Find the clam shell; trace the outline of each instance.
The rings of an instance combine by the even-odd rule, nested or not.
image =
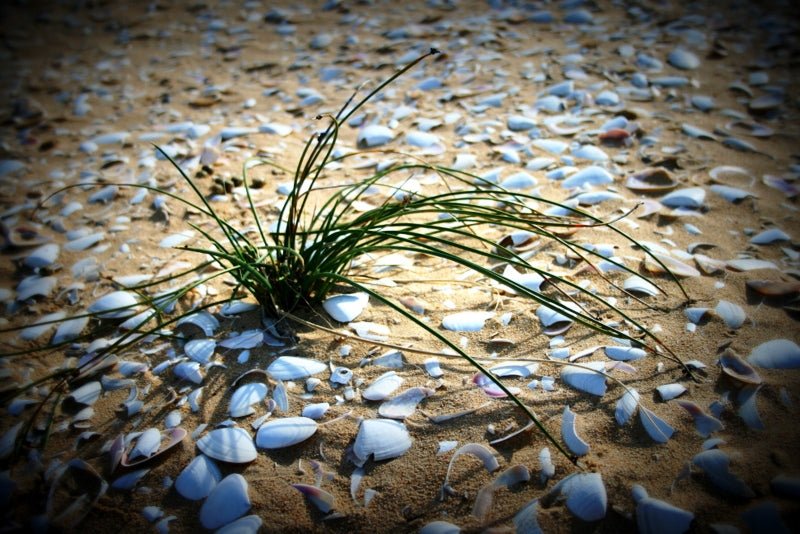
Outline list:
[[[646,351],[640,348],[620,346],[605,346],[604,350],[606,354],[610,359],[618,361],[633,361],[641,359],[646,356]]]
[[[438,359],[434,357],[425,360],[424,363],[425,369],[429,376],[433,378],[441,378],[444,374],[440,366]]]
[[[698,209],[702,207],[705,199],[705,190],[700,187],[692,187],[690,188],[685,188],[674,191],[661,198],[661,203],[666,206],[674,208],[687,208]]]
[[[787,339],[775,339],[761,344],[752,350],[746,360],[751,364],[762,368],[775,369],[793,369],[800,368],[800,346],[796,343]]]
[[[561,432],[563,441],[571,452],[578,456],[583,456],[588,454],[590,447],[586,442],[577,435],[575,427],[576,415],[570,410],[569,406],[565,406],[562,416]]]
[[[660,167],[648,168],[633,174],[626,179],[625,186],[630,189],[638,193],[655,194],[668,192],[673,190],[677,187],[678,183],[669,171]]]
[[[485,326],[485,321],[495,316],[495,312],[466,311],[445,316],[442,320],[442,327],[448,330],[459,332],[474,332],[479,331]]]
[[[46,332],[52,329],[61,321],[66,317],[66,313],[62,311],[47,314],[36,320],[32,325],[25,328],[20,332],[20,338],[27,341],[31,341],[37,339]]]
[[[48,297],[53,291],[57,284],[57,279],[52,276],[43,277],[38,275],[32,275],[21,280],[16,289],[16,300],[21,302],[29,299],[35,296]]]
[[[613,176],[607,171],[601,167],[595,166],[590,166],[575,173],[561,183],[563,188],[577,188],[589,185],[603,185],[613,183]]]
[[[313,504],[323,513],[327,514],[333,509],[335,500],[334,496],[328,492],[318,487],[305,484],[292,484],[291,486],[301,492]]]
[[[267,371],[272,377],[282,380],[295,380],[309,377],[327,370],[328,366],[324,363],[312,359],[294,356],[281,356],[275,360],[267,367]]]
[[[262,383],[247,383],[237,388],[231,398],[229,405],[229,413],[231,417],[241,417],[253,414],[255,411],[251,405],[262,402],[268,393],[268,388],[266,384]]]
[[[208,363],[213,355],[216,348],[216,340],[209,338],[189,340],[184,347],[184,352],[188,357],[196,362],[203,364]]]
[[[757,385],[762,383],[763,379],[751,365],[740,357],[737,353],[730,349],[726,349],[719,357],[718,362],[722,369],[723,373],[740,382],[746,384]]]
[[[251,504],[248,493],[248,484],[244,477],[236,472],[226,477],[215,486],[203,504],[200,510],[200,521],[205,529],[216,529],[226,525],[239,518],[251,508]]]
[[[362,392],[362,397],[371,401],[379,401],[387,399],[390,395],[402,385],[405,380],[394,371],[389,371],[379,376],[371,385]]]
[[[169,450],[182,442],[187,433],[185,429],[178,427],[169,430],[163,434],[158,429],[152,428],[144,432],[138,439],[136,444],[129,454],[123,453],[120,462],[124,467],[130,467],[138,465],[150,460]]]
[[[676,398],[686,392],[687,390],[682,384],[675,383],[658,386],[656,389],[660,396],[663,401],[668,401]]]
[[[605,362],[599,361],[592,361],[581,365],[583,366],[571,365],[562,367],[560,375],[561,379],[567,384],[581,391],[598,396],[603,396],[607,390],[605,375],[594,371],[605,371]]]
[[[385,126],[375,124],[364,127],[357,136],[357,143],[359,147],[366,148],[383,145],[388,143],[394,139],[394,133],[392,130]]]
[[[90,305],[87,309],[87,311],[101,318],[110,318],[112,319],[128,317],[136,313],[135,307],[139,304],[135,294],[125,291],[114,291],[102,297]]]
[[[99,398],[102,392],[102,384],[98,381],[92,381],[81,386],[72,392],[66,398],[78,404],[89,406],[93,405]]]
[[[85,315],[84,316],[66,320],[60,323],[51,341],[51,345],[58,345],[72,340],[78,337],[89,322],[90,317]]]
[[[23,263],[26,267],[33,269],[48,267],[54,264],[59,256],[60,248],[59,244],[49,243],[40,246],[32,251],[24,258]]]
[[[317,431],[318,425],[314,420],[307,417],[288,417],[267,422],[259,427],[256,437],[256,446],[263,449],[275,449],[287,447],[300,443],[311,437]]]
[[[230,349],[251,349],[262,345],[264,338],[264,331],[260,329],[252,329],[239,333],[238,335],[230,337],[220,341],[219,346]]]
[[[630,389],[624,394],[616,404],[615,413],[615,419],[620,426],[625,425],[633,415],[638,405],[640,396],[636,389]]]
[[[248,432],[241,428],[237,427],[218,428],[201,437],[197,442],[197,446],[203,453],[211,458],[225,462],[234,463],[247,463],[253,461],[257,456],[257,452],[253,442],[253,439]]]
[[[570,512],[583,521],[596,521],[605,517],[607,505],[607,495],[601,475],[597,473],[573,473],[558,482],[542,500],[542,502],[551,501],[557,496],[562,495],[566,497],[566,505]]]
[[[677,400],[677,404],[683,408],[693,417],[696,429],[700,436],[706,438],[712,433],[720,430],[724,428],[723,424],[719,420],[704,412],[698,405],[693,402],[685,400]]]
[[[651,411],[643,406],[640,406],[639,413],[642,424],[649,436],[655,441],[659,443],[666,443],[671,437],[674,432],[674,430],[667,422],[660,418]]]
[[[190,381],[196,384],[202,383],[204,376],[201,370],[200,364],[197,362],[184,362],[186,361],[176,364],[173,370],[174,374],[181,379]]]
[[[371,455],[377,461],[394,458],[403,455],[412,446],[412,441],[404,424],[390,419],[366,419],[361,422],[353,448],[354,457],[354,463],[359,466],[363,466]]]
[[[317,403],[311,404],[304,406],[302,412],[301,416],[315,420],[321,419],[323,417],[330,407],[330,403],[324,402],[322,403]]]

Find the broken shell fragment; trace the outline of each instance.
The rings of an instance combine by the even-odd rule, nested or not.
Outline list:
[[[359,467],[363,466],[371,455],[377,461],[389,459],[403,455],[412,446],[412,441],[404,424],[390,419],[366,419],[361,422],[353,447],[354,463]]]
[[[248,484],[244,477],[236,472],[226,477],[216,485],[204,502],[200,510],[200,521],[205,529],[215,529],[225,526],[245,514],[250,509],[251,504],[248,492]]]
[[[575,425],[576,418],[575,413],[570,410],[569,406],[565,406],[562,416],[562,421],[561,430],[562,438],[571,452],[577,456],[583,456],[588,454],[590,448],[588,444],[577,435]]]
[[[322,305],[324,310],[335,320],[339,322],[346,323],[350,322],[357,318],[368,304],[368,294],[361,292],[357,293],[332,296],[325,300]]]
[[[406,390],[393,398],[382,403],[378,410],[378,414],[382,417],[393,419],[404,419],[412,415],[415,411],[418,404],[424,399],[434,394],[433,389],[422,387],[415,387]]]
[[[182,470],[175,481],[175,487],[180,495],[189,500],[198,500],[206,498],[222,478],[220,470],[214,462],[207,456],[203,454],[199,454]]]

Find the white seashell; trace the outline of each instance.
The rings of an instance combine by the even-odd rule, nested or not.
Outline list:
[[[383,145],[389,143],[394,137],[394,133],[388,128],[381,125],[374,124],[364,127],[359,133],[357,139],[357,143],[359,147],[368,148]]]
[[[368,304],[368,294],[361,292],[351,294],[337,295],[330,297],[324,301],[322,305],[324,310],[335,320],[339,322],[348,323],[357,318]]]
[[[548,447],[544,447],[540,452],[538,457],[541,468],[540,471],[540,480],[542,484],[546,484],[547,481],[555,475],[555,466],[552,462],[550,451]]]
[[[156,428],[149,428],[140,435],[136,442],[136,445],[133,447],[128,455],[128,461],[132,461],[142,457],[147,458],[151,456],[159,449],[161,442],[161,432]]]
[[[64,249],[68,251],[81,251],[85,250],[101,241],[105,238],[105,233],[103,232],[96,233],[80,237],[76,239],[68,241],[64,246]]]
[[[604,349],[606,355],[611,359],[617,361],[635,361],[644,358],[646,355],[646,351],[640,348],[619,346],[605,346]]]
[[[241,417],[253,414],[255,411],[252,405],[263,401],[267,394],[268,388],[266,384],[262,383],[247,383],[237,388],[231,398],[229,406],[229,413],[231,417]]]
[[[700,65],[700,60],[695,54],[681,47],[679,47],[672,50],[669,54],[667,58],[668,63],[673,66],[680,69],[687,70],[697,69]]]
[[[111,318],[111,319],[128,317],[136,313],[134,308],[139,304],[135,294],[125,291],[115,291],[105,295],[96,301],[87,308],[88,312],[102,318]]]
[[[495,316],[495,312],[467,311],[445,316],[442,320],[442,326],[447,330],[459,332],[474,332],[479,331],[484,327],[485,321]]]
[[[591,166],[577,172],[562,182],[562,187],[567,188],[576,188],[583,187],[587,185],[605,185],[613,182],[613,177],[609,172],[602,168],[597,166]]]
[[[417,147],[426,148],[442,142],[441,138],[437,135],[428,132],[416,131],[406,133],[406,144]]]
[[[508,361],[494,366],[489,369],[496,377],[519,377],[526,378],[537,371],[539,366],[538,362],[518,362]]]
[[[542,150],[551,154],[557,155],[562,153],[570,146],[566,143],[555,139],[536,139],[531,142],[531,145]]]
[[[696,209],[701,208],[705,199],[705,190],[700,187],[693,187],[676,190],[661,198],[661,203],[669,207],[676,208],[689,208]]]
[[[289,402],[288,393],[285,385],[282,380],[276,378],[276,383],[275,387],[273,391],[273,400],[277,408],[284,412],[289,412]]]
[[[638,532],[642,534],[682,534],[688,530],[694,518],[692,513],[674,506],[664,501],[649,497],[645,489],[637,484],[632,489],[636,503],[636,520]]]
[[[127,491],[133,489],[140,480],[149,473],[150,469],[145,468],[145,469],[136,470],[121,476],[114,480],[111,484],[111,488]]]
[[[330,407],[330,403],[324,402],[322,403],[318,403],[306,405],[303,409],[301,415],[304,417],[315,420],[321,419],[323,417]]]
[[[333,368],[331,372],[331,376],[330,381],[336,384],[343,385],[349,384],[353,377],[353,373],[351,369],[344,367],[340,367]]]
[[[272,362],[267,368],[268,374],[274,378],[282,380],[295,380],[309,377],[327,370],[328,366],[324,363],[312,359],[294,356],[281,356]]]
[[[24,258],[23,263],[26,267],[33,269],[48,267],[54,264],[59,256],[60,248],[59,244],[49,243],[40,246],[34,250]]]
[[[437,520],[426,524],[419,530],[419,534],[458,534],[462,532],[461,528],[447,521]]]
[[[770,229],[763,231],[751,238],[750,242],[759,245],[764,245],[782,241],[790,241],[791,237],[781,229],[777,228],[770,228]]]
[[[164,421],[165,428],[169,429],[176,428],[182,421],[182,415],[180,410],[173,410],[166,415]]]
[[[389,371],[379,376],[367,389],[362,392],[362,397],[371,401],[379,401],[387,399],[390,395],[402,385],[405,380],[393,371]]]
[[[587,454],[590,448],[588,444],[576,434],[575,424],[576,416],[570,409],[569,406],[565,406],[562,416],[561,430],[562,438],[570,451],[578,456],[583,456]]]
[[[775,369],[791,369],[800,368],[800,346],[796,343],[787,339],[776,339],[761,344],[751,351],[746,360],[751,364],[762,368]]]
[[[623,282],[623,288],[627,291],[638,294],[642,294],[650,296],[657,296],[659,292],[658,288],[653,284],[642,277],[637,275],[632,275]]]
[[[382,342],[386,341],[390,333],[390,329],[384,325],[371,322],[352,322],[348,323],[348,327],[354,330],[358,336],[364,339]]]
[[[692,458],[692,464],[705,472],[706,476],[712,484],[725,493],[741,499],[751,499],[756,496],[752,489],[736,475],[730,472],[729,468],[730,460],[726,453],[718,449],[709,449],[699,453]]]
[[[424,363],[425,369],[429,376],[433,378],[441,378],[444,374],[441,369],[440,364],[437,358],[433,357],[425,360]]]
[[[278,123],[271,122],[259,125],[259,132],[262,133],[274,134],[283,137],[287,136],[292,133],[293,129],[291,126],[286,125]]]
[[[220,309],[219,313],[224,316],[230,316],[237,315],[253,311],[259,308],[258,304],[249,302],[245,302],[241,300],[233,300],[225,303]]]
[[[434,394],[432,389],[421,387],[414,387],[403,392],[391,399],[382,403],[378,410],[378,414],[382,417],[393,419],[404,419],[410,416],[415,412],[417,404],[426,398]]]
[[[160,241],[158,246],[161,248],[174,248],[179,246],[194,238],[195,234],[193,230],[185,230],[176,234],[172,234],[164,238]]]
[[[653,256],[667,267],[675,276],[682,277],[698,277],[702,275],[697,269],[670,256],[658,253],[653,253]],[[645,267],[648,271],[661,274],[665,272],[663,267],[657,263],[648,255],[645,259]]]
[[[641,422],[649,436],[655,441],[659,443],[666,443],[671,437],[675,430],[665,421],[657,416],[651,411],[643,406],[640,406],[639,413]]]
[[[688,320],[695,324],[699,324],[702,319],[709,310],[708,308],[687,308],[683,311]]]
[[[736,271],[746,271],[762,269],[774,269],[778,270],[778,267],[772,262],[766,260],[754,259],[737,259],[735,260],[730,260],[725,263],[727,267]]]
[[[32,275],[21,280],[16,289],[16,301],[25,301],[35,296],[39,296],[46,297],[50,295],[55,288],[58,280],[52,276],[43,277],[36,275]]]
[[[634,414],[639,402],[640,396],[637,390],[633,389],[629,389],[619,400],[616,405],[615,414],[615,418],[618,424],[622,426],[626,424]]]
[[[539,499],[533,499],[527,503],[517,512],[513,518],[513,523],[516,533],[523,534],[544,534],[538,523],[538,509]]]
[[[163,510],[156,506],[147,506],[143,508],[142,513],[146,520],[152,523],[161,518],[165,514]]]
[[[98,400],[102,392],[102,387],[100,381],[93,381],[85,384],[78,388],[67,396],[67,399],[82,405],[91,406]]]
[[[241,428],[237,427],[227,427],[214,430],[200,438],[197,442],[197,447],[206,455],[214,459],[231,463],[247,463],[253,461],[257,456],[257,452],[253,442],[253,439],[248,432]]]
[[[514,131],[526,131],[536,127],[537,123],[535,118],[519,115],[510,115],[507,120],[507,126],[509,130]]]
[[[444,454],[454,449],[458,446],[458,441],[447,440],[449,441],[441,441],[438,443],[437,456]]]
[[[312,392],[316,390],[316,388],[323,382],[318,378],[314,377],[310,377],[306,379],[305,384],[306,389],[308,392]]]
[[[46,332],[54,328],[56,324],[57,324],[66,317],[66,313],[62,311],[47,314],[36,320],[32,325],[25,328],[20,332],[20,338],[27,341],[31,341],[36,339],[43,335]]]
[[[184,351],[187,356],[194,361],[203,364],[208,363],[213,355],[216,348],[216,340],[209,338],[205,338],[203,339],[195,339],[188,341],[184,347]]]
[[[585,144],[571,151],[572,155],[577,158],[585,159],[593,161],[607,161],[610,157],[601,149],[592,145]]]
[[[505,178],[499,185],[505,189],[512,190],[527,189],[536,185],[537,181],[534,177],[522,171],[520,171]]]
[[[604,484],[600,473],[573,473],[558,482],[541,501],[548,501],[560,495],[566,496],[566,505],[570,512],[583,521],[596,521],[606,516],[607,496]]]
[[[687,390],[683,385],[676,383],[660,385],[656,388],[661,398],[665,402],[676,398],[686,392]]]
[[[355,457],[354,462],[359,467],[363,466],[371,455],[377,461],[393,458],[403,455],[411,447],[412,441],[404,424],[390,419],[366,419],[361,422],[353,448],[353,452]]]
[[[580,365],[582,366],[572,365],[563,367],[560,374],[561,379],[569,385],[581,391],[598,396],[603,396],[606,391],[606,384],[605,377],[602,373],[605,369],[605,362],[597,361],[593,361]]]
[[[742,189],[724,185],[714,184],[708,188],[713,192],[729,202],[734,203],[740,202],[742,200],[749,197],[757,197],[753,192]]]
[[[250,509],[251,505],[248,493],[248,484],[244,477],[236,472],[226,477],[215,486],[203,504],[200,510],[200,521],[205,529],[216,529],[226,525],[239,518]]]
[[[173,370],[174,374],[180,379],[187,380],[195,384],[199,384],[202,383],[204,376],[201,370],[200,364],[197,362],[181,362],[176,365]]]
[[[215,534],[258,534],[262,525],[262,519],[257,515],[249,515],[240,518],[222,527],[215,531]]]
[[[230,349],[251,349],[261,346],[264,340],[264,331],[260,329],[252,329],[240,333],[240,334],[225,339],[219,342],[219,346]]]
[[[725,300],[720,300],[714,311],[721,318],[728,328],[733,329],[737,329],[743,325],[747,317],[743,309],[738,305]]]
[[[67,342],[78,337],[89,322],[90,316],[83,316],[66,320],[60,323],[51,341],[52,346]]]
[[[267,422],[260,426],[257,433],[255,442],[257,447],[264,449],[275,449],[287,447],[300,443],[311,437],[317,430],[318,426],[315,421],[307,417],[288,417]]]

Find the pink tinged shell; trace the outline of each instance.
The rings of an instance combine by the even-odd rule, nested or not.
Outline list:
[[[495,312],[467,311],[445,316],[442,320],[442,326],[447,330],[459,332],[473,332],[480,331],[484,327],[486,320],[495,316]]]
[[[762,383],[763,379],[754,368],[731,349],[726,349],[719,357],[718,362],[723,372],[728,376],[739,382],[746,384],[757,385]]]
[[[306,417],[290,417],[266,422],[259,429],[256,436],[256,446],[263,449],[277,449],[291,446],[302,442],[309,438],[316,433],[318,426],[314,420]]]
[[[775,339],[758,345],[747,357],[747,361],[751,364],[759,367],[771,369],[793,369],[800,368],[800,346],[796,343],[787,339]]]
[[[214,430],[202,437],[197,442],[197,447],[205,454],[211,458],[225,462],[234,463],[247,463],[253,461],[257,456],[257,452],[253,442],[253,439],[248,432],[241,428],[237,427],[228,427]]]
[[[221,472],[216,464],[207,455],[201,454],[193,459],[181,472],[175,481],[175,488],[180,495],[189,500],[199,500],[207,497],[222,478]]]
[[[335,498],[332,494],[318,487],[299,483],[290,485],[301,493],[318,509],[323,513],[328,514],[334,507]]]
[[[717,419],[703,411],[696,403],[686,400],[675,401],[692,416],[697,431],[700,436],[706,438],[712,433],[723,429],[724,425]]]
[[[542,500],[543,502],[550,501],[560,496],[565,497],[567,507],[573,515],[584,521],[590,522],[599,520],[606,516],[607,500],[607,495],[601,475],[597,473],[575,473],[560,480]]]
[[[479,372],[474,375],[472,379],[472,382],[482,389],[487,396],[494,398],[505,398],[507,395],[497,384],[484,374]],[[520,389],[516,387],[506,386],[506,389],[514,395],[520,394]]]
[[[510,361],[495,365],[488,370],[497,377],[519,377],[526,378],[537,371],[540,363],[534,362],[516,362]]]
[[[562,416],[562,421],[561,430],[562,438],[569,450],[578,456],[583,456],[589,453],[590,447],[583,439],[578,436],[575,428],[576,420],[576,414],[570,410],[569,406],[565,406]]]
[[[251,508],[251,504],[248,493],[248,484],[242,475],[235,473],[226,477],[213,489],[200,509],[200,521],[205,529],[216,529],[224,526],[239,518]]]
[[[263,401],[267,394],[268,390],[267,385],[263,383],[247,383],[236,389],[231,398],[229,405],[229,414],[233,417],[241,417],[253,414],[255,411],[252,405]]]
[[[362,292],[352,294],[338,295],[330,297],[324,301],[322,305],[324,310],[336,321],[344,323],[349,323],[358,317],[367,306],[369,298],[367,294]]]
[[[402,385],[404,379],[393,371],[389,371],[379,376],[367,389],[362,392],[362,397],[371,401],[379,401],[387,399],[390,395]]]
[[[433,395],[434,391],[432,389],[423,387],[415,387],[406,390],[390,400],[383,402],[378,410],[378,414],[382,417],[393,419],[404,419],[412,415],[415,411],[418,404],[424,399]]]
[[[372,454],[375,461],[379,461],[393,458],[403,455],[412,446],[412,441],[404,424],[390,419],[365,419],[361,423],[353,448],[355,458],[353,462],[362,467]]]

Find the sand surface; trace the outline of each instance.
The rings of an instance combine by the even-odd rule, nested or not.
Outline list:
[[[624,187],[627,176],[650,166],[668,167],[680,188],[699,187],[706,192],[701,208],[677,215],[668,207],[643,218],[643,206],[615,225],[635,239],[659,244],[696,268],[691,250],[721,261],[718,271],[680,279],[692,303],[666,275],[651,277],[667,294],[642,298],[649,308],[610,288],[581,261],[563,264],[565,248],[544,244],[531,262],[616,296],[619,307],[646,326],[682,361],[696,360],[708,366],[693,381],[676,362],[656,353],[631,363],[635,372],[611,371],[610,375],[641,394],[641,403],[675,428],[667,444],[654,443],[636,417],[624,426],[615,422],[615,406],[625,389],[612,379],[602,398],[578,391],[559,379],[562,366],[544,361],[532,377],[504,379],[559,440],[562,414],[567,405],[578,415],[577,431],[591,448],[574,466],[535,428],[495,446],[500,468],[490,475],[473,456],[458,457],[449,480],[455,494],[440,501],[440,490],[453,451],[437,456],[440,441],[486,444],[527,424],[524,414],[507,400],[490,398],[470,381],[474,371],[463,359],[439,356],[444,377],[437,381],[424,372],[425,351],[442,351],[443,345],[388,308],[373,301],[358,318],[390,327],[389,344],[404,346],[403,387],[425,386],[436,390],[405,423],[414,442],[407,453],[386,462],[368,462],[356,502],[349,496],[353,465],[346,454],[359,429],[350,417],[321,426],[313,438],[283,450],[263,451],[247,465],[219,464],[223,474],[240,473],[247,479],[252,513],[262,518],[262,532],[415,532],[432,521],[447,521],[468,532],[513,531],[513,515],[572,472],[600,472],[608,500],[604,519],[584,523],[558,501],[539,508],[538,520],[543,532],[633,532],[637,529],[631,486],[641,483],[653,497],[694,513],[694,529],[707,532],[716,524],[775,532],[800,526],[798,501],[770,486],[776,476],[800,477],[800,375],[796,369],[758,369],[762,382],[756,398],[763,430],[752,429],[739,415],[739,382],[723,374],[716,359],[728,347],[745,357],[761,343],[782,338],[797,343],[798,219],[796,193],[800,168],[798,143],[797,14],[787,3],[726,2],[722,5],[584,2],[591,24],[564,24],[570,6],[543,5],[555,22],[534,22],[535,6],[477,2],[356,2],[302,3],[157,1],[153,2],[35,2],[2,6],[2,159],[22,163],[20,170],[5,166],[0,181],[1,216],[6,233],[22,228],[62,247],[55,264],[42,269],[57,279],[50,295],[16,301],[19,282],[34,272],[23,264],[34,246],[6,246],[0,258],[0,286],[5,289],[4,329],[19,328],[60,309],[73,316],[116,287],[112,279],[202,261],[196,253],[158,246],[163,238],[189,229],[188,222],[210,230],[214,224],[169,196],[164,211],[153,207],[154,191],[141,203],[131,202],[141,190],[124,186],[106,203],[90,200],[106,183],[148,184],[182,198],[197,199],[175,169],[156,155],[151,143],[170,147],[206,195],[220,194],[250,156],[268,157],[291,169],[309,135],[321,126],[314,116],[337,111],[360,82],[383,80],[406,61],[436,46],[443,54],[425,60],[366,107],[364,121],[392,127],[396,138],[384,147],[404,153],[366,155],[379,161],[409,159],[424,152],[405,141],[421,119],[438,119],[439,148],[421,156],[432,163],[452,165],[458,153],[474,155],[477,176],[501,166],[501,180],[540,156],[555,158],[545,170],[525,170],[539,182],[527,191],[561,202],[571,193],[545,173],[562,165],[610,168],[615,183],[594,188],[623,196],[583,208],[604,220],[617,217],[648,197]],[[388,369],[359,363],[389,348],[294,324],[297,343],[281,349],[260,345],[240,364],[239,350],[217,349],[215,358],[226,366],[208,370],[197,412],[184,398],[197,386],[151,371],[182,344],[165,338],[127,349],[118,359],[146,363],[150,369],[134,376],[143,411],[128,417],[120,409],[129,388],[104,392],[84,428],[73,427],[74,411],[58,409],[46,449],[38,448],[46,417],[41,414],[20,459],[2,462],[16,488],[3,502],[3,522],[11,532],[43,523],[53,465],[81,457],[110,482],[133,469],[111,471],[107,443],[121,433],[165,428],[165,415],[177,409],[189,434],[179,445],[142,466],[150,470],[131,491],[109,490],[74,529],[89,532],[143,532],[155,529],[141,511],[153,505],[175,519],[158,524],[172,532],[199,532],[201,502],[182,498],[171,483],[198,452],[191,433],[205,422],[211,428],[227,419],[232,381],[251,368],[263,369],[280,354],[300,355],[352,369],[361,390]],[[431,258],[413,257],[408,265],[363,271],[396,284],[381,290],[392,299],[414,296],[428,302],[425,319],[476,358],[547,358],[553,347],[535,315],[537,303],[504,294],[481,277]],[[689,390],[681,397],[708,411],[716,401],[724,428],[714,433],[731,462],[731,471],[753,490],[753,499],[730,498],[696,467],[680,476],[704,443],[688,413],[673,401],[663,402],[654,388],[677,381]],[[2,359],[4,391],[41,376],[86,354],[88,340],[72,347]],[[332,403],[322,422],[343,414],[374,419],[378,404],[356,397],[339,405],[327,371],[317,389],[305,399],[303,379],[289,384],[290,410],[271,417],[296,416],[309,401]],[[274,223],[284,198],[275,189],[292,175],[261,166],[249,172],[255,202],[265,224]],[[522,464],[530,470],[532,480],[497,490],[493,504],[483,520],[471,515],[477,491],[506,468]],[[613,231],[583,228],[572,237],[580,242],[613,245],[615,255],[643,275],[643,253]],[[530,145],[535,137],[595,145],[612,158],[606,161],[565,160]],[[334,475],[321,486],[335,497],[334,514],[327,517],[289,484],[314,484],[312,460]],[[733,330],[712,313],[691,330],[684,309],[688,306],[714,309],[721,300],[737,304],[747,319]],[[466,309],[498,312],[479,332],[450,333],[440,327],[443,316]],[[240,187],[212,203],[224,219],[240,229],[254,224]],[[599,143],[597,129],[619,114],[638,126],[627,144]],[[180,302],[179,309],[229,298],[233,285],[222,276]],[[577,94],[561,99],[567,110],[552,113],[534,108],[547,89],[572,76]],[[612,341],[575,325],[563,337],[572,354]],[[262,326],[258,310],[222,319],[216,338]],[[547,117],[571,113],[586,119],[575,135],[557,135],[544,126]],[[746,288],[749,279],[795,283],[785,298],[766,298]],[[52,331],[34,341],[22,341],[16,329],[1,334],[4,354],[47,344]],[[68,231],[104,232],[101,242],[85,250],[67,250]],[[697,69],[677,70],[666,59],[677,46],[692,51],[701,62]],[[369,170],[346,164],[324,176],[332,184],[369,176]],[[744,256],[770,261],[775,267],[741,272],[724,263]],[[736,113],[773,131],[757,137],[730,126]],[[548,445],[556,468],[554,479],[541,484],[539,452]],[[733,204],[709,188],[719,181],[752,194]],[[790,239],[762,245],[751,244],[752,236],[776,226]],[[507,119],[524,114],[536,121],[536,131],[508,132]],[[34,414],[36,403],[14,416],[4,410],[0,428],[4,432]],[[319,308],[297,312],[306,320],[345,331]],[[252,132],[217,144],[209,141],[228,127],[253,128]],[[95,257],[97,276],[81,277],[72,267],[87,257]],[[477,412],[437,425],[425,417],[473,408]],[[635,72],[648,76],[647,99],[630,92]],[[339,146],[354,150],[359,128],[343,126]],[[687,76],[686,86],[657,87],[651,83],[660,76]],[[709,172],[723,164],[748,171],[715,181]],[[647,71],[636,59],[643,51],[662,62],[661,71]],[[714,97],[714,108],[703,112],[689,101],[694,94]],[[553,392],[527,386],[542,376],[556,377]],[[290,126],[288,136],[257,131],[269,122]],[[197,162],[205,144],[216,157],[205,173]],[[604,90],[617,92],[619,105],[595,105]],[[61,187],[81,182],[97,186],[70,189],[33,209]],[[52,382],[23,394],[23,398],[43,400]],[[302,106],[303,90],[314,88],[323,101]],[[783,94],[777,103],[758,111],[758,97]],[[722,143],[731,135],[756,151],[736,150]],[[254,415],[236,420],[246,430],[266,409],[259,404]],[[167,127],[188,121],[209,127],[193,132]],[[401,104],[415,109],[392,125],[392,115]],[[687,135],[684,123],[706,131],[705,139]],[[767,175],[785,180],[787,193],[769,185]],[[425,91],[417,84],[432,77],[443,86]],[[285,14],[284,26],[264,19],[269,12]],[[608,361],[601,348],[582,361]],[[97,135],[127,132],[107,145]],[[430,179],[422,193],[436,192],[442,183]],[[503,159],[508,147],[521,159],[517,164]],[[69,202],[80,202],[80,209],[63,216]],[[365,489],[378,492],[365,508]],[[608,274],[618,284],[627,274]],[[188,244],[201,243],[197,230]],[[507,326],[497,319],[510,312]]]

